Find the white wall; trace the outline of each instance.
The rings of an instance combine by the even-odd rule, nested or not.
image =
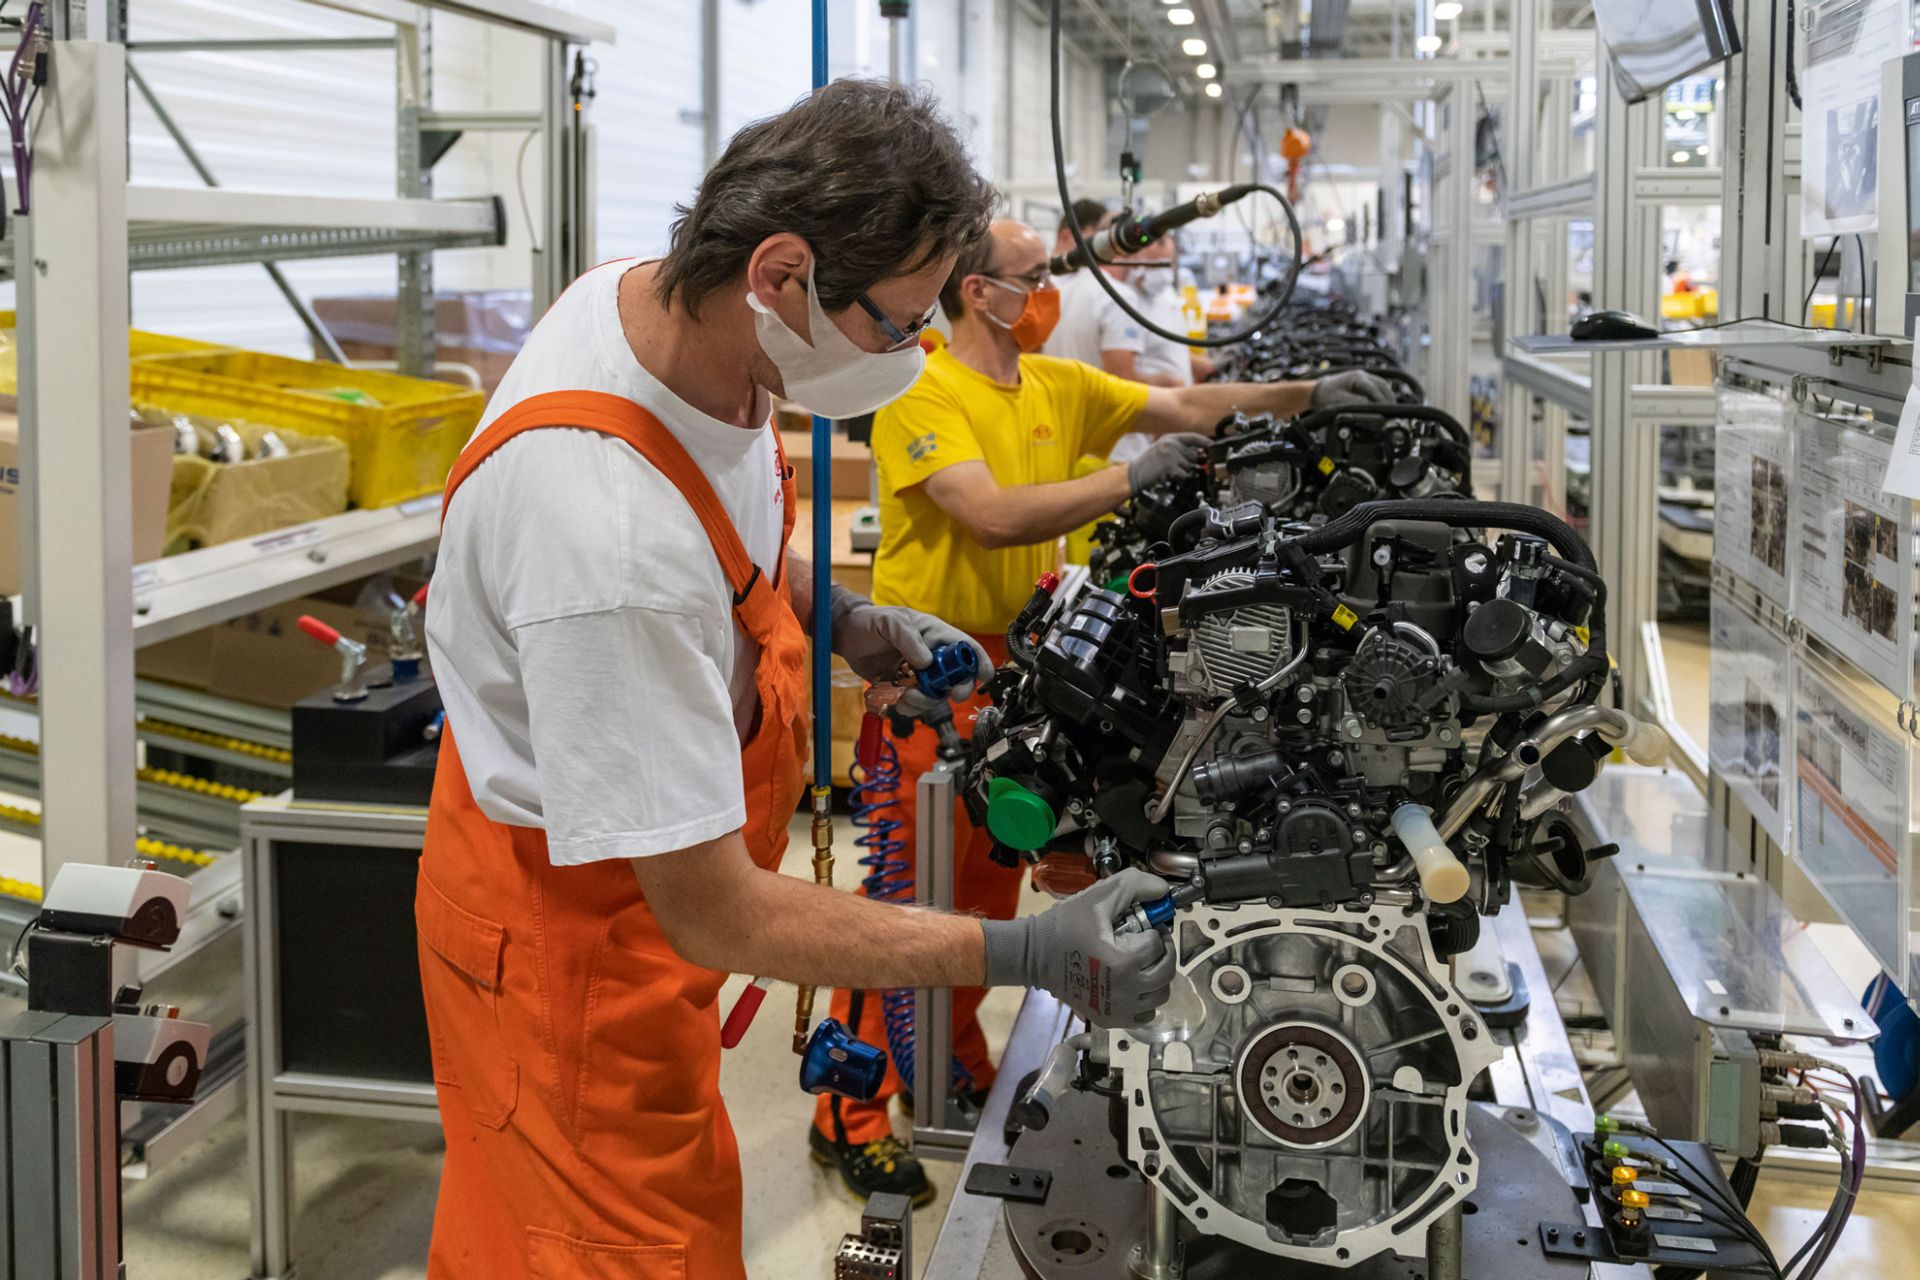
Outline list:
[[[394,194],[394,59],[388,51],[131,55],[223,185],[296,192],[383,195]],[[590,120],[595,132],[598,258],[658,252],[665,244],[675,204],[690,198],[705,167],[700,0],[549,0],[616,27],[617,43],[587,51],[598,67]],[[935,92],[968,139],[982,171],[1002,182],[1049,185],[1053,171],[1047,123],[1047,28],[1030,0],[917,0],[911,24],[912,79]],[[309,350],[306,334],[258,266],[137,273],[133,286],[135,323],[142,327],[299,355]],[[720,136],[792,104],[810,85],[810,6],[800,0],[720,0]],[[537,142],[523,150],[524,134],[465,136],[434,171],[436,195],[501,194],[509,210],[509,242],[504,248],[445,252],[435,258],[436,285],[443,289],[524,287],[531,243],[515,176],[535,206],[542,163]],[[540,88],[536,42],[532,38],[441,15],[434,18],[434,104],[442,109],[531,110]],[[388,35],[393,27],[295,0],[141,0],[130,6],[132,40]],[[1069,45],[1063,94],[1069,164],[1077,184],[1111,185],[1104,68]],[[834,75],[885,75],[887,29],[873,0],[830,0],[830,69]],[[305,296],[392,292],[395,268],[391,256],[285,263],[285,272]],[[199,182],[147,106],[131,93],[130,166],[139,181],[195,185]]]

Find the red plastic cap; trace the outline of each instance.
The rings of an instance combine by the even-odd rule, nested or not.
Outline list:
[[[734,1049],[742,1041],[769,989],[755,981],[744,989],[726,1018],[722,1030],[723,1049]]]
[[[342,637],[336,629],[317,618],[310,615],[301,615],[297,621],[298,628],[312,638],[327,646],[334,646]]]
[[[883,741],[884,723],[879,715],[869,712],[864,715],[855,748],[855,762],[870,775],[879,760]]]
[[[1060,579],[1057,573],[1049,571],[1042,574],[1036,583],[1036,590],[1044,591],[1050,594],[1057,589]]]
[[[421,586],[411,599],[413,605],[420,608],[425,608],[430,582]]]

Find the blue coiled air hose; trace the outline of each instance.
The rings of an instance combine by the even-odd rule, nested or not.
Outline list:
[[[915,890],[913,867],[907,856],[907,841],[898,834],[904,824],[899,815],[902,772],[895,743],[889,733],[882,736],[871,766],[856,762],[851,769],[856,782],[850,795],[852,823],[859,833],[853,842],[861,852],[858,862],[867,871],[861,885],[867,897],[875,901],[912,902]],[[881,1010],[887,1046],[897,1072],[910,1093],[915,1083],[914,991],[896,987],[881,993]],[[952,1064],[952,1078],[957,1092],[971,1092],[971,1079],[956,1057]]]

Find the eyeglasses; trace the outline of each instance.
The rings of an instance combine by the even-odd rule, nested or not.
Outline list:
[[[983,277],[1000,287],[1018,291],[1029,292],[1053,288],[1051,272],[1044,265],[1031,272],[1021,275],[1004,277],[996,273],[982,273]]]
[[[864,292],[856,295],[855,301],[870,316],[892,344],[886,350],[890,352],[900,350],[917,343],[921,334],[933,321],[937,308],[937,303],[929,309],[924,316],[904,330],[892,322]]]

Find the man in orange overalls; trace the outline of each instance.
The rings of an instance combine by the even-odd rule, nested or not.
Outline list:
[[[875,903],[776,873],[803,786],[806,639],[799,622],[816,590],[832,590],[833,648],[870,679],[966,636],[928,614],[875,604],[820,580],[785,552],[793,521],[793,478],[767,425],[772,392],[833,418],[863,414],[907,389],[923,361],[915,340],[957,255],[983,232],[993,197],[928,99],[876,82],[839,82],[735,137],[676,226],[666,259],[611,262],[578,279],[535,328],[450,477],[426,631],[448,718],[415,899],[420,961],[447,1152],[428,1267],[434,1280],[743,1280],[740,1170],[720,1094],[718,992],[728,971],[843,987],[1030,985],[1054,991],[1103,1026],[1143,1019],[1167,996],[1173,961],[1157,934],[1113,934],[1120,913],[1165,891],[1156,876],[1129,872],[1024,922],[983,921]]]

